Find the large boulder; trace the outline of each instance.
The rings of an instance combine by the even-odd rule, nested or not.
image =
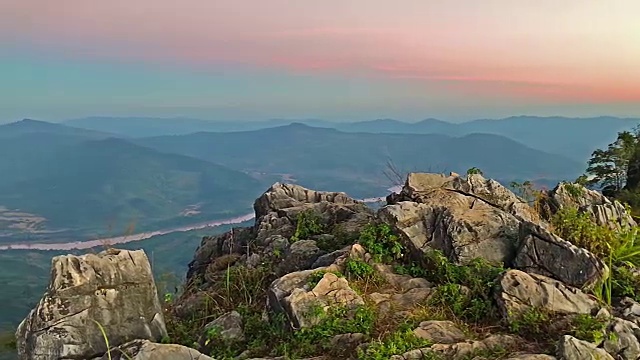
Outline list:
[[[563,314],[590,314],[600,306],[596,299],[576,288],[569,287],[558,281],[541,275],[529,274],[519,270],[507,270],[498,279],[499,289],[495,295],[497,304],[502,313],[504,318],[511,320],[517,319],[528,310],[533,308],[548,312]]]
[[[609,271],[608,267],[597,257],[590,252],[558,237],[541,226],[528,222],[521,222],[519,237],[520,246],[516,257],[514,261],[513,266],[524,271],[548,276],[561,281],[568,285],[578,287],[590,287],[606,277]]]
[[[615,359],[602,348],[597,348],[595,344],[580,340],[568,335],[564,335],[558,343],[557,348],[557,356],[559,360],[583,360],[588,359],[609,360],[613,360]]]
[[[21,323],[16,332],[18,353],[21,359],[39,360],[60,359],[90,359],[104,354],[108,349],[100,327],[104,329],[105,335],[111,344],[116,346],[137,339],[157,341],[167,335],[161,305],[148,259],[143,250],[134,251],[110,249],[97,254],[89,254],[81,256],[66,255],[53,257],[50,283],[44,295],[38,304]]]
[[[318,311],[326,312],[331,307],[342,307],[355,309],[356,307],[364,305],[364,301],[354,290],[350,288],[348,282],[345,278],[336,276],[333,272],[324,273],[323,277],[315,285],[308,282],[310,276],[317,271],[325,270],[330,271],[337,271],[337,266],[319,269],[302,271],[288,274],[274,281],[271,285],[268,292],[268,307],[275,313],[283,313],[287,318],[292,329],[298,329],[316,325],[320,318]]]
[[[444,189],[457,192],[466,196],[474,197],[511,214],[522,220],[531,221],[538,221],[540,216],[533,210],[525,200],[519,197],[507,188],[498,182],[492,179],[487,179],[479,174],[470,174],[465,177],[452,173],[448,176],[442,174],[430,173],[410,173],[407,177],[405,184],[400,193],[388,199],[388,203],[396,203],[402,201],[411,201],[421,203],[427,203],[431,200],[429,193],[434,189]]]
[[[473,193],[475,182],[487,183],[476,178],[464,183],[459,177],[446,177],[436,174],[410,174],[407,178],[407,183],[399,195],[400,202],[388,205],[379,210],[378,214],[382,220],[392,225],[405,239],[414,257],[421,258],[430,248],[442,250],[447,257],[455,263],[464,264],[475,258],[482,258],[494,263],[503,263],[510,264],[514,259],[518,243],[520,220],[517,216],[501,208],[517,201],[517,197],[497,183],[483,186],[483,197],[488,197],[485,192],[491,189],[502,189],[498,194],[511,194],[509,198],[496,195],[496,199],[489,201]]]

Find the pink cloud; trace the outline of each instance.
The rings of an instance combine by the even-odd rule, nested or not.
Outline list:
[[[640,1],[623,0],[615,7],[608,7],[597,1],[588,0],[577,6],[569,3],[541,2],[526,4],[504,0],[490,0],[480,3],[469,0],[438,2],[407,0],[402,6],[385,0],[315,1],[272,0],[268,1],[232,0],[137,1],[25,0],[2,3],[0,7],[0,44],[17,42],[23,45],[74,56],[180,64],[205,68],[223,65],[244,66],[316,74],[334,73],[343,76],[365,76],[400,81],[429,83],[470,93],[566,100],[583,99],[590,101],[637,101],[640,87],[640,38],[637,34],[637,15],[640,11]]]

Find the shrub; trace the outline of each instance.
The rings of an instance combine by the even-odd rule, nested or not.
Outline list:
[[[398,236],[394,234],[389,225],[383,223],[381,224],[368,224],[361,232],[358,242],[366,248],[376,262],[382,262],[389,263],[395,260],[401,259],[403,257],[405,248],[400,241]]]
[[[312,236],[322,234],[325,230],[325,226],[320,215],[313,211],[309,210],[310,211],[303,211],[297,215],[296,224],[296,229],[294,235],[289,239],[293,242],[304,239],[308,239]]]

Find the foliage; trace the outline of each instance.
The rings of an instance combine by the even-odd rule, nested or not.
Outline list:
[[[598,343],[599,341],[603,340],[606,334],[606,328],[609,319],[602,317],[598,317],[587,314],[578,314],[565,316],[548,312],[543,309],[535,307],[531,307],[518,314],[511,314],[511,319],[509,323],[509,330],[514,333],[532,340],[542,340],[557,341],[557,338],[564,334],[571,335],[581,340]]]
[[[448,307],[455,316],[475,323],[483,321],[491,321],[497,314],[493,303],[492,294],[496,278],[505,270],[500,266],[493,266],[483,259],[473,259],[469,264],[460,266],[451,263],[441,251],[433,250],[426,254],[425,261],[426,279],[440,285],[431,299],[430,304]]]
[[[347,260],[345,268],[347,273],[348,274],[362,280],[371,278],[375,275],[375,271],[373,267],[369,264],[359,259],[351,259],[353,258]]]
[[[593,221],[588,213],[580,212],[577,208],[571,207],[566,207],[561,209],[552,217],[551,222],[555,233],[562,238],[578,246],[586,249],[600,257],[607,257],[609,250],[609,244],[614,243],[616,236],[615,232],[605,226],[598,225]]]
[[[591,176],[587,183],[601,188],[609,194],[614,195],[623,189],[626,183],[630,162],[639,144],[637,139],[640,134],[637,130],[633,133],[628,131],[619,132],[616,141],[608,145],[606,149],[598,149],[593,152],[587,168],[586,173]]]
[[[534,187],[533,183],[529,180],[522,182],[512,181],[509,186],[515,191],[516,195],[523,199],[528,203],[534,202],[536,195],[537,191]]]
[[[374,328],[376,317],[376,313],[373,308],[366,306],[358,306],[353,309],[335,306],[329,308],[327,312],[320,310],[315,312],[319,321],[317,325],[311,327],[299,329],[293,333],[286,348],[290,350],[289,356],[303,356],[312,355],[320,350],[327,350],[329,346],[329,340],[335,335],[351,333],[361,333],[365,335],[371,334]]]
[[[476,167],[471,167],[473,168],[469,168],[466,172],[467,175],[477,174],[482,175],[484,175],[483,172],[481,172],[483,171]]]
[[[382,339],[379,339],[372,342],[364,349],[358,349],[357,356],[358,360],[386,360],[395,355],[400,355],[410,350],[433,345],[427,341],[416,336],[412,329],[407,327],[401,327],[401,328],[389,334]]]
[[[314,211],[308,210],[310,211],[303,211],[297,215],[296,224],[296,229],[294,234],[291,238],[291,241],[294,242],[299,240],[308,239],[312,236],[322,234],[325,230],[325,226],[320,215]]]
[[[379,224],[368,224],[361,232],[358,242],[366,248],[376,262],[380,262],[389,263],[395,260],[401,259],[404,255],[405,248],[400,241],[399,237],[395,235],[388,224],[383,223]]]

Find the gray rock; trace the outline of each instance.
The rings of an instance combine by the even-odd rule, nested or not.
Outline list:
[[[414,334],[418,337],[429,341],[433,343],[444,344],[452,344],[465,341],[466,337],[465,335],[452,321],[425,321],[420,323],[418,328],[414,329]]]
[[[284,256],[284,260],[279,263],[279,273],[284,274],[296,271],[310,269],[314,263],[322,253],[314,240],[298,240],[300,241],[293,242]]]
[[[215,341],[234,342],[244,341],[245,337],[243,326],[243,318],[237,311],[231,311],[217,318],[204,326],[204,331],[199,340],[200,350],[209,353],[211,345],[215,345]],[[208,342],[212,340],[212,344]]]
[[[517,355],[514,355],[505,360],[555,360],[557,359],[553,356],[548,355],[544,354],[521,354]]]
[[[568,335],[564,335],[558,343],[557,348],[557,356],[559,360],[584,360],[588,359],[605,360],[615,360],[612,356],[607,353],[604,349],[598,348],[595,345],[585,341],[580,340]]]
[[[519,236],[520,240],[520,246],[514,262],[514,267],[531,273],[535,273],[551,277],[571,286],[589,288],[607,276],[609,270],[603,262],[587,250],[580,248],[556,236],[542,227],[528,222],[522,222],[520,228]]]
[[[421,199],[429,204],[402,202],[384,207],[377,213],[382,220],[392,225],[405,239],[414,258],[423,258],[425,253],[432,249],[441,250],[453,263],[464,264],[475,258],[482,258],[492,263],[510,263],[515,256],[518,235],[519,221],[512,215],[475,198],[466,196],[459,193],[443,189],[434,189]]]
[[[51,279],[47,290],[37,306],[20,325],[16,333],[19,357],[23,359],[40,360],[67,358],[92,358],[104,354],[107,350],[106,344],[97,322],[103,327],[110,344],[117,346],[136,339],[159,340],[167,334],[163,317],[162,309],[148,259],[143,250],[134,251],[110,249],[97,254],[89,254],[81,256],[66,255],[54,257],[52,263]]]
[[[93,360],[169,360],[215,360],[210,357],[203,354],[195,350],[181,345],[173,344],[160,344],[151,342],[147,340],[135,340],[111,350],[110,355],[106,354]]]
[[[640,356],[640,344],[637,337],[640,336],[640,327],[632,322],[614,317],[607,328],[607,332],[603,346],[606,351],[617,359],[628,360],[637,360]]]
[[[563,208],[572,207],[577,209],[581,212],[588,213],[597,224],[608,226],[615,229],[624,227],[637,226],[636,222],[621,203],[617,201],[612,201],[597,191],[588,189],[580,185],[562,182],[549,192],[547,197],[546,204],[549,210],[548,217]]]
[[[532,307],[560,314],[589,314],[599,307],[597,300],[576,288],[569,287],[558,281],[541,275],[527,273],[517,270],[508,270],[498,278],[500,287],[495,296],[499,308],[506,319],[513,319]]]

